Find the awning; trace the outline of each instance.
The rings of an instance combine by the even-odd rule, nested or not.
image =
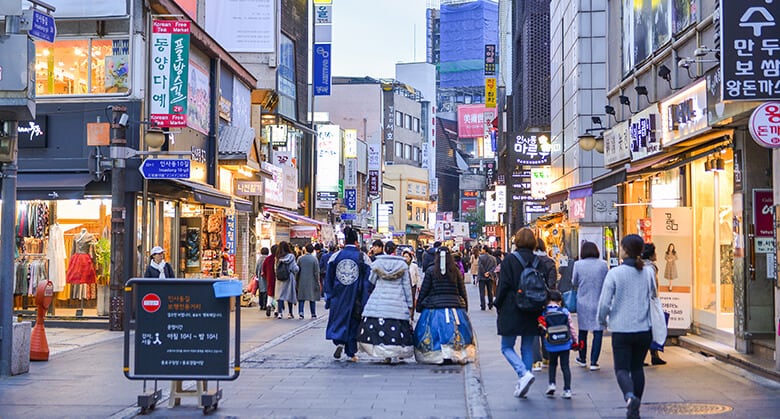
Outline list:
[[[248,212],[252,212],[253,210],[253,203],[250,201],[245,199],[237,198],[233,197],[234,206],[236,211]]]
[[[263,210],[272,214],[281,216],[297,224],[308,224],[316,226],[326,225],[326,223],[313,219],[307,217],[293,212],[267,206],[264,206]]]
[[[593,190],[592,189],[592,182],[590,181],[572,187],[568,189],[569,193],[568,198],[571,199],[584,198],[592,195]]]
[[[557,191],[546,195],[545,202],[546,205],[549,206],[553,204],[562,202],[566,200],[568,196],[569,192],[568,190],[560,190],[562,191]]]
[[[19,172],[17,175],[17,200],[45,200],[68,199],[83,199],[88,184],[93,181],[92,175],[88,173],[27,173]]]
[[[594,178],[592,181],[592,192],[597,192],[617,185],[626,181],[627,177],[626,168],[624,167],[620,167]]]
[[[224,207],[230,207],[232,197],[229,195],[209,185],[178,179],[174,179],[173,182],[189,189],[192,191],[194,200],[200,203]]]
[[[309,239],[313,238],[317,236],[317,227],[308,225],[295,225],[290,227],[290,238]]]

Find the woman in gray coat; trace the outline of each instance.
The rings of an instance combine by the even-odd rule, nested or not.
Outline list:
[[[589,367],[592,372],[600,368],[598,363],[603,337],[603,331],[597,320],[597,311],[599,298],[608,269],[607,263],[600,259],[599,250],[595,243],[585,241],[582,245],[580,253],[580,259],[574,263],[572,277],[573,286],[577,291],[577,315],[579,334],[579,341],[583,343],[575,360],[576,364],[582,367]],[[588,331],[592,331],[593,335],[590,363],[587,362],[587,341]]]
[[[372,357],[383,358],[386,363],[391,363],[394,359],[411,358],[414,354],[414,346],[412,326],[410,320],[413,303],[408,265],[403,257],[395,256],[396,246],[392,241],[388,241],[384,248],[385,253],[377,256],[375,261],[371,265],[371,272],[368,280],[375,286],[364,308],[362,321],[357,339],[358,343],[358,349]]]
[[[275,287],[275,297],[278,302],[278,319],[283,318],[284,308],[285,302],[287,302],[288,310],[288,319],[293,319],[293,305],[298,301],[296,290],[296,275],[299,270],[294,254],[288,242],[283,241],[279,243],[277,251],[275,263],[276,280]],[[289,279],[281,278],[279,265],[286,264],[289,275]]]
[[[305,253],[298,258],[299,271],[297,277],[298,282],[297,285],[298,311],[300,320],[304,318],[304,302],[309,300],[310,314],[312,319],[317,318],[316,313],[316,302],[320,300],[321,292],[319,279],[320,275],[319,262],[314,254],[314,246],[310,243],[304,247]]]

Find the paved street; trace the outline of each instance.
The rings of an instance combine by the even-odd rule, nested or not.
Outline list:
[[[494,312],[470,311],[479,341],[479,364],[464,366],[439,366],[417,365],[413,361],[390,366],[362,358],[357,364],[332,359],[333,345],[324,339],[325,313],[320,304],[320,320],[276,320],[267,318],[255,308],[244,308],[242,312],[241,373],[236,381],[219,383],[224,395],[212,417],[273,418],[338,418],[455,417],[614,418],[625,417],[625,410],[612,372],[609,339],[605,342],[600,371],[590,372],[573,365],[573,400],[548,399],[545,395],[547,369],[536,374],[537,379],[525,400],[512,397],[515,376],[499,351]],[[130,381],[121,374],[123,333],[86,329],[47,329],[52,353],[50,361],[33,363],[28,374],[0,380],[0,418],[125,418],[137,415],[136,398],[142,391],[142,381]],[[774,417],[780,406],[780,384],[678,347],[670,347],[665,355],[668,366],[646,368],[648,384],[642,409],[643,418],[662,418],[693,414],[721,418]],[[193,398],[185,398],[180,406],[169,409],[167,397],[169,382],[160,382],[165,397],[148,417],[201,417],[202,412]],[[472,307],[477,306],[476,287],[469,286]]]

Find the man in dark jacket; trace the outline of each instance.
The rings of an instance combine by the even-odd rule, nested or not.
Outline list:
[[[441,246],[441,242],[437,241],[429,248],[423,253],[422,262],[422,266],[423,272],[427,272],[428,268],[434,265],[435,255],[437,249]]]
[[[540,333],[537,320],[544,310],[522,311],[516,305],[515,296],[523,267],[516,257],[508,255],[501,263],[500,275],[495,302],[498,313],[497,325],[498,333],[501,337],[501,351],[516,373],[518,378],[514,393],[514,397],[524,397],[535,378],[532,372],[533,350],[533,342],[539,339]],[[536,256],[532,253],[536,247],[536,239],[532,230],[528,228],[522,228],[515,235],[513,239],[517,251],[522,259],[531,263]],[[542,274],[549,278],[555,274],[554,269],[550,273],[550,267],[539,263],[538,268]],[[521,337],[521,357],[517,354],[514,348],[518,336]]]
[[[487,305],[492,311],[493,305],[493,282],[495,274],[495,269],[497,265],[495,257],[491,255],[488,246],[482,246],[482,252],[478,259],[478,282],[480,297],[480,307],[484,312],[486,304],[485,298],[487,297]]]

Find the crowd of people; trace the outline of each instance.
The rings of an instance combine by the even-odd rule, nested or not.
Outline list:
[[[347,227],[343,232],[345,240],[340,248],[309,244],[297,249],[285,241],[261,250],[255,270],[256,291],[261,311],[269,317],[293,319],[295,305],[299,319],[304,319],[307,301],[311,319],[317,318],[316,303],[323,299],[328,313],[326,336],[335,346],[333,357],[357,363],[360,354],[389,364],[414,358],[418,363],[440,364],[473,362],[476,358],[476,337],[468,313],[467,283],[478,288],[480,311],[495,311],[501,352],[517,376],[513,395],[521,399],[526,397],[538,371],[548,367],[546,396],[554,397],[557,391],[557,371],[560,367],[563,378],[562,398],[572,398],[572,375],[570,365],[570,351],[574,352],[574,363],[588,371],[600,371],[599,361],[605,330],[610,332],[615,374],[626,408],[627,418],[637,418],[645,385],[644,369],[646,353],[651,352],[651,365],[663,365],[658,345],[652,342],[649,298],[658,295],[658,273],[654,246],[636,235],[628,235],[621,242],[621,265],[609,269],[594,242],[582,241],[578,259],[571,268],[571,285],[577,293],[576,320],[564,302],[556,263],[548,254],[543,241],[529,228],[521,228],[512,238],[512,251],[505,253],[487,246],[453,250],[437,242],[424,250],[398,246],[392,241],[375,240],[368,248],[361,246],[358,230]],[[167,277],[163,256],[156,252],[147,271],[149,277]],[[536,298],[531,287],[537,281],[544,293]]]

